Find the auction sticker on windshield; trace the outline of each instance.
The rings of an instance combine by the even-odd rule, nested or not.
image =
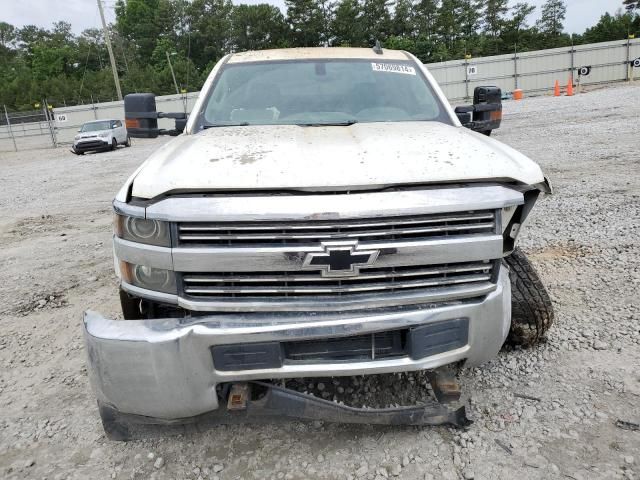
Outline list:
[[[412,75],[416,75],[415,67],[410,66],[401,64],[397,64],[383,63],[372,62],[372,67],[373,71],[394,73],[407,74]]]

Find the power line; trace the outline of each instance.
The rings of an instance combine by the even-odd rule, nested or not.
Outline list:
[[[83,87],[87,69],[88,65],[88,62],[91,51],[92,42],[88,42],[89,48],[88,47],[87,57],[85,61],[85,63],[81,82],[78,94],[78,97],[80,100]],[[101,64],[101,61],[99,53],[99,49],[97,45],[97,38],[96,41],[96,49],[98,57]],[[96,13],[94,10],[94,14],[93,23],[95,23],[96,17],[95,19]]]
[[[108,51],[117,93],[118,99],[122,101],[122,94],[114,56],[110,39],[109,31],[108,31],[105,19],[102,5],[101,0],[97,0],[97,2],[104,31],[105,41]]]

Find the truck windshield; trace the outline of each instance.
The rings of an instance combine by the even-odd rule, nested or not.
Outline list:
[[[221,126],[244,125],[292,124],[305,125],[348,125],[359,122],[442,121],[447,123],[451,122],[428,82],[416,65],[409,61],[332,60],[316,61],[297,61],[265,62],[228,64],[223,67],[205,104],[204,117],[204,128]]]
[[[104,121],[100,122],[93,122],[84,124],[81,129],[81,132],[92,132],[105,130],[109,130],[110,128],[110,121]]]

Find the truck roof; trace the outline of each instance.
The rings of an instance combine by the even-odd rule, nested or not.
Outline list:
[[[241,52],[232,54],[227,63],[239,63],[269,61],[296,60],[341,59],[389,60],[409,60],[408,56],[404,51],[383,49],[381,53],[377,53],[371,48],[329,47],[309,47],[305,48],[291,48]]]

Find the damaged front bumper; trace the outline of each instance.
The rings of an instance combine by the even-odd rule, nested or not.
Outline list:
[[[166,428],[169,432],[182,433],[191,425],[197,425],[198,430],[203,427],[239,423],[274,423],[290,420],[316,420],[337,423],[396,426],[401,425],[425,426],[430,425],[449,425],[457,427],[466,427],[473,422],[466,417],[467,398],[461,398],[458,389],[456,397],[439,400],[429,399],[414,406],[379,408],[355,408],[268,383],[254,381],[241,384],[233,384],[231,388],[236,387],[251,393],[251,388],[261,390],[261,394],[256,400],[248,397],[243,399],[241,409],[221,403],[219,408],[205,414],[186,419],[168,420],[136,415],[123,414],[106,405],[99,406],[105,432],[109,439],[123,441],[144,438],[157,432],[157,427]],[[431,382],[435,391],[440,387],[435,374]],[[231,405],[233,392],[228,397]],[[443,372],[448,376],[452,372]]]
[[[434,369],[460,360],[473,367],[497,355],[509,329],[511,305],[508,271],[502,266],[495,290],[484,297],[440,305],[426,305],[340,314],[215,314],[196,318],[125,321],[109,320],[89,310],[84,315],[84,333],[88,355],[89,373],[100,404],[113,412],[155,419],[159,422],[196,417],[219,409],[218,384],[282,378],[342,376]],[[347,339],[403,330],[406,350],[394,356],[364,360],[330,360],[298,361],[282,353],[290,346],[321,339]],[[281,349],[277,361],[269,353],[275,350]],[[246,361],[256,355],[255,362]]]

